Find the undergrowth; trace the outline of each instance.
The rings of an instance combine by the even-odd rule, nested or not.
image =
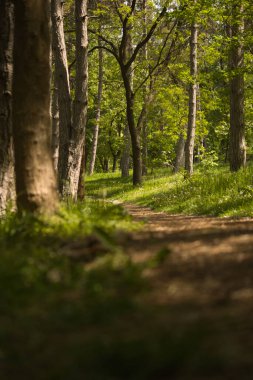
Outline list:
[[[86,186],[88,194],[100,198],[117,199],[121,201],[130,202],[175,214],[187,214],[221,216],[253,216],[253,170],[252,166],[249,167],[236,173],[230,173],[227,167],[207,168],[199,166],[191,178],[185,178],[185,172],[173,175],[168,170],[159,170],[155,173],[149,175],[144,178],[143,186],[138,188],[132,188],[131,179],[121,179],[119,174],[97,174],[91,177],[88,177]]]
[[[122,208],[103,201],[89,201],[76,205],[63,206],[57,215],[50,219],[36,218],[26,215],[20,217],[10,214],[0,222],[0,287],[1,291],[0,312],[0,378],[4,380],[25,380],[29,379],[44,380],[83,380],[106,380],[121,379],[136,380],[157,379],[157,374],[161,371],[178,371],[183,361],[190,372],[192,370],[187,363],[192,356],[193,348],[198,346],[202,340],[199,324],[188,328],[175,335],[163,314],[168,312],[162,308],[156,307],[146,301],[146,296],[151,284],[145,275],[145,271],[156,270],[163,263],[170,251],[161,250],[141,263],[134,263],[130,256],[124,253],[122,245],[117,240],[117,234],[119,230],[127,231],[138,228],[124,212]],[[86,260],[87,244],[91,235],[103,243],[95,250],[94,256]],[[78,260],[72,255],[76,249],[81,250]],[[103,252],[98,256],[100,246]]]
[[[10,214],[0,221],[0,378],[4,380],[66,380],[120,380],[157,380],[170,378],[185,379],[203,379],[208,374],[217,374],[222,377],[234,373],[248,380],[242,375],[244,355],[234,362],[234,353],[230,348],[229,334],[222,326],[235,323],[229,314],[223,313],[221,327],[204,315],[195,312],[193,320],[191,312],[192,305],[185,304],[159,305],[148,298],[153,286],[151,272],[159,269],[171,251],[163,249],[140,262],[135,262],[124,251],[124,245],[128,239],[128,232],[139,228],[120,206],[107,202],[107,198],[135,202],[170,212],[199,213],[222,215],[252,215],[252,168],[232,175],[224,168],[204,173],[199,171],[190,179],[184,180],[183,173],[173,176],[163,172],[148,176],[141,188],[133,189],[130,179],[121,180],[119,174],[95,175],[88,179],[86,187],[90,196],[105,199],[99,200],[89,199],[84,203],[62,205],[57,215],[49,219]],[[219,344],[227,339],[228,344]]]

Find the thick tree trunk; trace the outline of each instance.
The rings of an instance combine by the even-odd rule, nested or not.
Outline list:
[[[193,21],[191,28],[190,49],[190,62],[191,82],[189,88],[189,110],[188,121],[187,136],[185,148],[185,168],[189,175],[193,175],[193,163],[194,153],[195,135],[196,125],[197,103],[197,79],[198,69],[197,60],[198,38],[198,26],[196,22],[197,21]]]
[[[13,61],[14,8],[12,0],[1,0],[0,3],[0,215],[5,212],[9,200],[14,200],[15,196],[14,175],[14,163],[12,137],[12,107],[11,103],[12,97],[12,83]]]
[[[56,182],[51,152],[50,142],[51,138],[50,133],[51,129],[50,112],[50,42],[49,1],[43,0],[15,0],[15,22],[14,55],[13,98],[13,131],[14,139],[17,204],[19,211],[25,210],[33,212],[50,213],[56,209],[58,200],[56,188]]]
[[[178,173],[180,169],[180,168],[184,167],[185,163],[185,139],[183,134],[180,134],[179,138],[177,142],[176,149],[176,156],[174,168],[173,172],[176,173]]]
[[[81,160],[82,160],[85,141],[85,132],[87,117],[88,95],[88,32],[87,28],[88,24],[87,7],[87,0],[75,0],[75,7],[76,29],[76,69],[75,92],[75,98],[73,104],[73,124],[71,134],[68,162],[67,173],[64,184],[64,194],[74,199],[77,199],[81,165]]]
[[[98,138],[100,121],[101,107],[102,98],[103,80],[103,51],[100,47],[98,54],[99,54],[98,65],[99,63],[98,76],[98,87],[97,104],[96,117],[96,121],[94,126],[92,143],[91,156],[90,166],[89,170],[89,174],[92,175],[93,174],[95,165],[98,140]],[[101,40],[102,39],[98,38],[98,46],[101,46]]]
[[[230,93],[230,146],[229,159],[231,171],[237,171],[246,165],[246,151],[245,134],[244,111],[244,75],[243,71],[244,63],[244,51],[242,39],[243,39],[244,24],[242,15],[243,13],[243,6],[241,2],[232,5],[231,39],[230,60],[229,64],[231,72]]]
[[[62,0],[51,0],[51,7],[52,28],[53,44],[53,48],[55,63],[55,84],[58,90],[59,121],[59,149],[58,172],[59,189],[62,194],[63,191],[64,183],[67,177],[67,173],[68,153],[72,122],[71,109],[72,106],[71,99],[67,55],[65,42],[63,20],[63,4]]]

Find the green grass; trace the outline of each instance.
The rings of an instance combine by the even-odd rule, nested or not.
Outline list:
[[[143,263],[135,264],[117,242],[117,231],[127,231],[138,228],[124,212],[122,208],[103,201],[88,201],[74,205],[63,206],[56,216],[50,219],[36,218],[26,215],[19,217],[11,214],[0,221],[0,287],[1,291],[0,310],[0,378],[4,380],[28,379],[45,380],[83,380],[107,380],[120,379],[135,380],[158,379],[160,375],[180,372],[183,364],[187,373],[205,373],[207,366],[219,364],[220,358],[208,353],[205,348],[201,349],[209,333],[204,327],[206,322],[198,321],[192,325],[177,327],[181,309],[175,313],[176,308],[155,306],[147,300],[148,291],[152,285],[144,275],[146,270],[157,270],[170,252],[162,250]],[[87,263],[85,254],[77,260],[66,254],[66,249],[71,251],[74,243],[82,243],[81,248],[91,234],[101,240],[106,250],[99,255],[99,250]],[[198,356],[196,364],[196,349]]]
[[[200,170],[192,179],[184,180],[182,173],[176,176],[168,175],[163,171],[147,177],[142,188],[132,189],[131,180],[120,180],[119,174],[95,175],[87,180],[87,192],[94,197],[105,198],[101,200],[88,199],[83,203],[63,205],[57,214],[51,219],[35,218],[27,214],[20,217],[10,214],[0,222],[0,378],[4,380],[66,380],[114,380],[125,379],[129,380],[192,379],[202,379],[209,375],[214,379],[217,374],[223,378],[235,374],[235,378],[250,379],[243,373],[245,355],[232,350],[229,338],[238,320],[222,309],[216,319],[201,312],[197,305],[181,304],[163,305],[155,304],[149,298],[149,292],[153,285],[152,278],[145,276],[148,271],[159,271],[170,252],[163,249],[141,263],[135,263],[124,252],[124,237],[120,245],[117,237],[139,228],[124,211],[122,207],[106,201],[112,199],[134,202],[170,212],[224,215],[252,215],[252,168],[232,175],[224,168],[203,174]],[[95,238],[101,243],[96,250],[84,248],[90,237]],[[77,260],[75,255],[76,249],[81,252]],[[195,318],[188,318],[192,311]]]
[[[91,177],[87,177],[86,187],[88,195],[100,198],[115,199],[125,202],[132,202],[144,206],[148,206],[154,209],[163,211],[173,214],[187,214],[221,216],[232,216],[236,217],[245,216],[253,216],[253,168],[249,167],[236,173],[230,173],[227,167],[214,168],[210,170],[205,170],[199,167],[191,178],[185,179],[183,173],[173,175],[167,170],[158,170],[155,174],[145,177],[143,186],[138,188],[133,188],[131,184],[131,179],[121,179],[119,173],[115,174],[97,174]]]
[[[135,294],[141,293],[145,287],[142,277],[142,269],[132,263],[117,242],[117,234],[121,231],[128,231],[140,227],[127,216],[122,208],[105,202],[88,200],[82,204],[63,206],[54,217],[49,219],[37,218],[25,214],[21,218],[12,213],[0,221],[0,287],[1,291],[0,310],[0,379],[81,379],[84,373],[79,367],[79,362],[84,354],[88,357],[85,363],[96,360],[96,353],[89,353],[89,344],[93,344],[95,352],[100,343],[97,333],[90,337],[90,331],[95,328],[102,329],[107,323],[111,325],[115,319],[127,314],[135,305]],[[94,253],[90,248],[83,249],[90,236],[100,243]],[[82,254],[77,261],[74,255],[76,244]],[[89,251],[93,252],[93,258]]]

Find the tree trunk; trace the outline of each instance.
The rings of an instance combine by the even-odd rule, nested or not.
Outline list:
[[[178,173],[180,169],[180,168],[184,167],[185,163],[185,139],[183,134],[180,134],[176,147],[176,155],[175,164],[173,172],[176,173]]]
[[[87,0],[75,0],[75,7],[76,29],[76,68],[75,91],[75,98],[73,104],[73,124],[71,134],[68,162],[67,175],[64,182],[64,189],[63,193],[73,199],[77,199],[81,165],[81,160],[82,160],[85,141],[85,132],[87,117],[88,95],[88,33],[87,28],[88,24],[87,9]]]
[[[12,97],[12,83],[13,61],[14,8],[12,0],[1,0],[0,3],[0,215],[5,212],[9,200],[14,200],[15,196],[14,177],[14,160],[13,153],[12,130],[12,107],[11,103]]]
[[[147,117],[147,113],[148,107],[153,99],[153,80],[151,76],[150,80],[150,84],[149,85],[144,87],[143,96],[143,105],[138,121],[137,126],[137,130],[142,137],[142,175],[146,175],[147,173],[148,150],[147,142],[148,132]]]
[[[104,173],[108,173],[109,171],[109,160],[106,158],[104,158],[103,163],[103,171]]]
[[[58,89],[59,120],[59,151],[58,172],[59,192],[63,192],[64,183],[67,177],[67,168],[69,144],[72,124],[71,107],[72,107],[71,100],[67,55],[65,42],[63,20],[63,4],[62,0],[51,0],[51,7],[52,28],[53,44],[53,48],[55,63],[55,84]]]
[[[190,50],[190,66],[191,82],[189,88],[189,110],[188,121],[187,136],[185,148],[185,168],[189,175],[193,175],[193,163],[194,153],[195,135],[196,125],[197,103],[197,77],[198,71],[197,60],[198,30],[198,26],[195,20],[194,20],[191,27]],[[194,4],[198,1],[194,0]]]
[[[130,150],[131,146],[130,135],[128,126],[127,124],[124,130],[124,144],[122,156],[121,161],[121,176],[122,178],[126,178],[129,177],[129,172],[130,154]]]
[[[58,200],[56,188],[56,182],[51,152],[50,142],[51,138],[50,133],[51,129],[50,114],[50,42],[49,1],[41,0],[15,0],[14,66],[13,87],[13,126],[17,199],[18,211],[26,210],[32,212],[51,213],[56,209]]]
[[[121,152],[119,151],[116,152],[118,153],[112,154],[113,158],[112,172],[116,172],[117,168],[118,159],[119,159]]]
[[[113,161],[112,172],[114,173],[115,172],[117,168],[117,164],[118,156],[117,155],[113,155]]]
[[[103,79],[103,51],[100,47],[98,54],[99,54],[99,58],[98,62],[99,66],[98,73],[98,91],[97,104],[96,117],[96,121],[94,126],[92,143],[91,156],[90,167],[89,174],[92,175],[94,171],[94,169],[96,158],[97,146],[98,142],[99,126],[100,122],[101,106],[102,97]],[[102,39],[98,38],[98,46],[101,46],[101,40]]]
[[[126,102],[126,113],[129,131],[130,132],[132,149],[133,167],[133,186],[141,185],[142,181],[142,174],[141,151],[141,143],[140,134],[135,122],[134,113],[134,104],[133,81],[133,68],[131,63],[127,68],[125,64],[132,54],[133,50],[131,31],[132,31],[132,24],[129,19],[125,26],[124,31],[125,37],[124,39],[122,61],[120,64],[121,72],[125,90]],[[131,1],[128,0],[128,5],[131,6]]]
[[[51,108],[52,108],[51,112],[52,116],[52,143],[51,141],[53,159],[55,171],[57,174],[58,168],[59,148],[59,115],[58,94],[58,90],[55,82],[54,85],[52,97],[52,104]]]
[[[145,83],[143,90],[143,98],[144,102],[142,112],[140,116],[141,120],[141,125],[139,125],[140,131],[141,129],[142,141],[142,175],[147,175],[147,167],[148,155],[147,138],[148,134],[147,127],[147,107],[149,98],[148,95],[149,89],[148,82]],[[144,18],[143,35],[144,37],[147,33],[147,0],[143,0],[142,6],[144,14]],[[143,50],[143,55],[144,61],[147,65],[148,61],[148,47],[146,43]],[[151,87],[150,85],[150,89],[151,91]]]
[[[85,158],[86,151],[85,147],[84,147],[82,155],[81,165],[80,169],[80,173],[78,187],[78,199],[80,200],[84,200],[85,196],[85,180],[84,178],[85,174],[86,170],[85,172],[86,156]]]
[[[133,186],[141,185],[142,181],[142,172],[141,153],[141,149],[140,136],[139,132],[136,127],[134,116],[134,96],[132,87],[131,72],[131,66],[128,71],[125,70],[125,66],[121,64],[121,71],[124,84],[126,97],[127,109],[126,108],[128,126],[131,138],[132,147],[133,167]]]
[[[244,75],[243,71],[244,63],[244,51],[242,39],[243,39],[244,25],[242,14],[243,14],[243,6],[241,2],[232,5],[231,39],[230,60],[229,64],[231,72],[230,93],[230,150],[229,154],[230,168],[231,171],[237,171],[246,165],[246,151],[245,134],[244,111]]]

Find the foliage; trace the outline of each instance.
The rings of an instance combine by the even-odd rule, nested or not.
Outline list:
[[[87,190],[89,194],[100,196],[102,191],[107,194],[107,198],[137,203],[137,204],[172,213],[225,216],[253,216],[253,203],[252,194],[253,184],[252,180],[253,176],[253,170],[251,166],[236,173],[230,173],[227,167],[217,167],[217,157],[211,155],[206,157],[194,175],[190,178],[184,179],[184,172],[176,175],[170,174],[168,169],[158,170],[154,173],[147,176],[142,188],[132,189],[130,183],[121,180],[117,174],[97,175],[93,178],[88,178],[87,183]]]
[[[227,31],[228,24],[231,20],[230,10],[233,3],[226,1],[212,1],[200,0],[195,6],[192,2],[182,1],[172,3],[164,21],[147,44],[147,52],[141,51],[135,62],[133,71],[134,79],[134,91],[138,90],[135,96],[135,118],[137,122],[145,100],[145,92],[152,82],[151,91],[152,99],[147,111],[147,135],[148,169],[153,170],[158,167],[162,167],[164,163],[173,163],[175,158],[175,148],[179,135],[186,132],[188,113],[188,88],[191,78],[189,68],[189,35],[190,27],[193,17],[197,17],[199,25],[198,64],[199,68],[198,81],[199,86],[196,134],[196,155],[204,144],[207,153],[215,151],[221,164],[228,159],[229,129],[229,83],[232,74],[229,68],[229,53],[231,46],[235,41],[230,38]],[[104,68],[106,75],[102,108],[101,129],[98,151],[97,170],[102,171],[99,162],[102,157],[111,160],[114,152],[122,153],[123,136],[122,129],[118,133],[119,124],[125,124],[125,104],[122,80],[117,62],[111,53],[105,50],[105,57]],[[113,2],[102,1],[93,9],[90,24],[94,30],[98,30],[99,22],[102,23],[103,37],[118,47],[122,26],[120,18],[124,16],[131,10],[127,2],[119,6],[118,13]],[[248,0],[244,0],[245,6],[245,31],[243,36],[245,45],[245,118],[246,136],[249,155],[252,150],[252,48],[252,21],[250,17],[252,10],[252,4]],[[140,31],[148,30],[164,2],[160,1],[156,2],[149,1],[146,16],[142,8],[141,2],[137,2],[136,11],[130,16],[131,31],[134,47],[140,41]],[[161,51],[166,33],[174,20],[178,21],[175,31],[169,36],[164,50],[161,59],[165,58],[166,53],[170,47],[174,47],[167,63],[158,67],[146,83],[141,84],[147,74],[155,65]],[[93,108],[93,99],[95,91],[97,64],[96,53],[90,55],[90,73],[91,79],[90,90],[91,108]],[[91,50],[97,43],[97,36],[90,32],[90,40]],[[86,144],[89,152],[89,137]],[[109,45],[104,41],[104,47]]]

